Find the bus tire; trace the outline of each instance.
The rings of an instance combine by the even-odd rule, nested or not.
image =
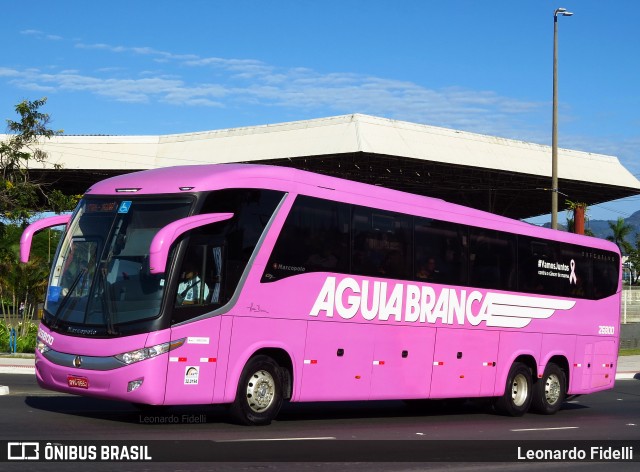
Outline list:
[[[549,415],[554,414],[559,410],[566,397],[566,376],[564,371],[556,364],[550,363],[545,368],[543,376],[534,384],[533,391],[533,396],[531,408],[537,413]]]
[[[504,394],[495,401],[494,406],[497,412],[504,415],[516,417],[524,415],[528,410],[532,401],[532,376],[530,368],[521,362],[514,362],[510,369],[507,380]]]
[[[234,419],[239,423],[245,425],[268,425],[278,414],[283,402],[283,384],[281,370],[278,364],[270,357],[263,355],[259,355],[250,359],[243,369],[239,382],[235,400],[231,407],[230,411]]]

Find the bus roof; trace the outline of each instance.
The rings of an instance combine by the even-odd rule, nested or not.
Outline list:
[[[90,195],[147,195],[193,193],[228,188],[261,188],[306,194],[355,204],[372,206],[387,210],[419,215],[426,213],[420,209],[428,210],[429,217],[476,226],[538,237],[619,252],[616,245],[606,240],[543,228],[513,219],[432,198],[287,167],[252,164],[210,164],[159,168],[121,175],[95,183],[85,194]]]

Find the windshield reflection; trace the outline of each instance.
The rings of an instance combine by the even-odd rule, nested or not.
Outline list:
[[[186,198],[154,200],[85,199],[81,201],[58,252],[52,272],[45,306],[45,310],[54,317],[54,327],[62,322],[74,325],[106,327],[109,334],[115,334],[115,325],[158,316],[165,285],[164,274],[154,275],[149,272],[149,247],[152,239],[159,229],[173,221],[188,216],[191,200]]]

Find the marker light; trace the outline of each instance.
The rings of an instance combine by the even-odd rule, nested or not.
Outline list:
[[[39,353],[40,351],[40,354],[44,354],[51,349],[45,342],[39,339],[37,340],[36,349]]]
[[[168,352],[181,346],[184,344],[186,337],[178,340],[165,343],[150,347],[127,352],[113,356],[117,359],[127,365],[149,359]]]
[[[118,188],[114,190],[119,193],[133,193],[137,192],[142,189],[140,188]]]

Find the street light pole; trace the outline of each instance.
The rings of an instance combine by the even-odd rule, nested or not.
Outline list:
[[[553,50],[553,105],[552,128],[552,200],[551,223],[552,229],[557,229],[558,209],[558,151],[557,128],[558,100],[557,73],[557,19],[559,14],[562,16],[572,16],[573,12],[569,12],[564,8],[559,8],[554,11],[554,27]]]

